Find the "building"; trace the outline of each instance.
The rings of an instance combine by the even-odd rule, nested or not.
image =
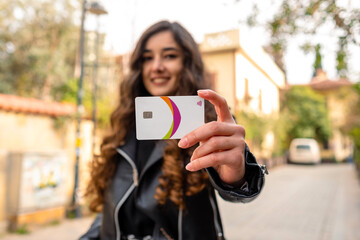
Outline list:
[[[347,79],[341,79],[333,80],[328,78],[326,73],[322,69],[318,69],[315,76],[313,77],[308,85],[315,91],[325,97],[326,102],[332,129],[332,137],[327,142],[323,143],[322,158],[326,160],[344,161],[348,158],[352,156],[353,148],[353,143],[350,137],[346,135],[342,129],[343,129],[346,124],[346,118],[351,114],[350,103],[353,99],[354,95],[351,90],[352,83]]]
[[[73,117],[76,112],[76,106],[69,104],[50,102],[10,95],[0,94],[0,233],[9,228],[13,230],[22,225],[42,224],[63,218],[72,198],[74,182],[74,171],[76,140],[76,123]],[[92,121],[84,120],[81,126],[82,141],[80,158],[80,188],[84,188],[84,179],[89,171],[86,167],[92,156],[91,144],[92,140]]]
[[[213,88],[227,99],[228,103],[234,112],[245,107],[259,113],[270,114],[279,111],[280,104],[279,91],[285,84],[285,76],[268,54],[264,51],[262,47],[252,44],[248,36],[242,36],[240,30],[231,30],[227,31],[205,35],[204,41],[200,46],[204,61],[207,68],[213,78]]]
[[[259,115],[278,115],[280,108],[280,91],[285,85],[285,75],[261,46],[255,45],[249,36],[242,35],[241,30],[236,29],[227,31],[209,34],[205,35],[204,40],[200,45],[201,50],[206,68],[211,77],[213,88],[220,94],[225,97],[234,115],[238,111],[246,111],[253,112]],[[262,144],[260,152],[255,153],[266,158],[271,157],[272,152],[274,135],[271,131],[265,134],[265,139]]]

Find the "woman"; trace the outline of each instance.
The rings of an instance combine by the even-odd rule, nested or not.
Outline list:
[[[92,176],[87,193],[92,197],[89,209],[100,212],[89,230],[81,239],[206,239],[224,239],[221,222],[214,191],[214,187],[224,199],[235,202],[249,202],[260,193],[264,180],[264,172],[248,149],[244,141],[245,131],[243,127],[236,124],[223,97],[210,90],[199,90],[208,88],[204,74],[204,67],[198,47],[191,35],[180,24],[161,21],[148,28],[140,38],[131,57],[129,75],[121,84],[119,105],[111,115],[112,134],[104,139],[101,148],[101,158],[95,159],[92,168]],[[135,114],[134,99],[138,96],[154,96],[197,95],[211,102],[206,107],[206,124],[186,135],[180,140],[138,141],[135,137]]]

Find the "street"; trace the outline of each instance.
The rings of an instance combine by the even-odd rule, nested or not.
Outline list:
[[[349,164],[324,164],[316,166],[296,165],[287,165],[271,169],[266,179],[264,190],[256,200],[248,204],[234,204],[220,201],[225,231],[225,235],[228,240],[249,239],[264,239],[269,240],[288,239],[325,240],[332,239],[336,240],[345,239],[360,239],[360,186],[356,174],[354,166]]]
[[[225,234],[227,240],[251,239],[263,239],[270,240],[287,239],[325,240],[329,239],[340,240],[360,239],[360,184],[356,176],[355,167],[351,164],[323,164],[315,166],[299,165],[285,165],[271,169],[266,177],[265,188],[259,197],[253,202],[246,204],[239,204],[229,203],[219,199]],[[54,240],[67,239],[75,239],[86,230],[91,222],[91,218],[65,220],[59,225],[40,228],[26,235],[8,234],[0,237],[1,240],[35,240],[50,239]]]

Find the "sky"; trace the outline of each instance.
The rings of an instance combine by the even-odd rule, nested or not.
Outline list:
[[[106,33],[107,37],[106,48],[116,53],[121,54],[131,51],[140,35],[147,27],[160,20],[165,20],[176,21],[183,25],[193,36],[198,43],[202,42],[205,34],[218,32],[238,28],[240,31],[240,35],[245,34],[253,40],[254,44],[261,46],[266,45],[270,40],[269,34],[263,27],[249,28],[245,23],[246,18],[252,10],[252,6],[254,2],[262,2],[259,6],[259,21],[264,22],[272,17],[281,1],[277,0],[270,0],[266,1],[256,0],[240,0],[236,5],[234,0],[122,0],[102,0],[100,2],[109,13],[98,18],[100,22],[100,32]],[[313,73],[312,66],[314,59],[314,54],[304,54],[299,46],[308,38],[304,36],[290,38],[284,58],[288,83],[293,84],[305,84],[310,81]],[[330,27],[325,27],[320,30],[319,35],[309,40],[314,43],[324,43],[321,52],[323,56],[323,69],[327,72],[329,79],[337,79],[335,64],[336,64],[335,55],[337,38],[331,35],[332,32]],[[360,46],[354,47],[353,45],[350,50],[349,62],[350,80],[355,81],[360,80]],[[89,29],[94,28],[96,20],[96,16],[88,16],[84,28]],[[352,7],[360,7],[360,1],[356,0],[338,0],[344,4],[351,4]]]

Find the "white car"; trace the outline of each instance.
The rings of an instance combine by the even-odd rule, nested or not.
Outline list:
[[[289,161],[293,163],[308,163],[317,164],[321,162],[321,158],[319,145],[316,141],[315,139],[307,138],[296,138],[291,141],[289,153]]]

